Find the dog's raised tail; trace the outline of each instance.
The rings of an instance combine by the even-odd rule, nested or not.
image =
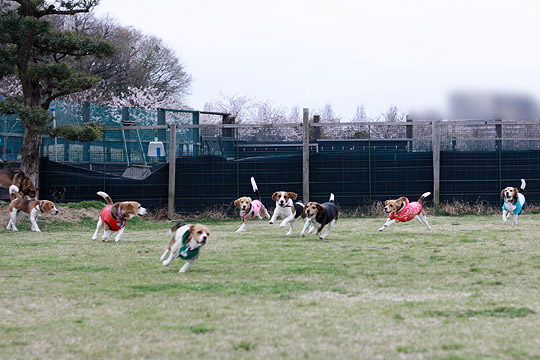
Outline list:
[[[112,199],[111,198],[107,193],[100,191],[96,193],[103,198],[104,198],[107,203],[107,205],[112,205],[113,203]]]
[[[23,198],[22,194],[19,192],[19,188],[15,185],[11,185],[9,188],[9,191],[10,197],[12,201],[16,199],[14,198]]]
[[[170,230],[170,233],[174,233],[175,232],[181,227],[185,225],[186,225],[183,221],[179,221],[181,222],[177,222]]]
[[[334,195],[332,192],[330,195],[329,202],[334,203]]]
[[[257,196],[258,200],[261,200],[261,197],[259,192],[258,187],[255,181],[254,177],[251,177],[251,182],[253,190]]]
[[[419,203],[422,203],[423,199],[424,199],[432,194],[430,193],[432,192],[426,192],[422,194],[418,200]]]
[[[526,186],[526,182],[525,179],[521,179],[521,182],[520,191],[524,191]]]

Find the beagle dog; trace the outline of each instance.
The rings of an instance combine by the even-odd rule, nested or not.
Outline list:
[[[521,214],[523,207],[525,203],[525,196],[521,193],[525,190],[526,184],[525,179],[521,179],[521,184],[520,189],[513,187],[508,187],[504,188],[501,192],[501,198],[503,199],[502,214],[502,220],[505,224],[507,220],[513,213],[513,220],[512,225],[516,225],[519,214]]]
[[[293,231],[294,226],[294,222],[301,216],[303,212],[304,206],[301,202],[296,202],[292,201],[297,199],[297,194],[292,192],[280,191],[276,191],[272,196],[273,201],[274,200],[276,205],[274,211],[273,215],[269,223],[272,224],[276,221],[278,217],[284,218],[283,219],[279,227],[282,228],[289,223],[290,229],[286,235],[291,235]]]
[[[334,195],[332,192],[330,195],[329,201],[322,204],[315,202],[308,202],[303,209],[302,218],[306,219],[304,226],[301,232],[301,236],[305,237],[305,232],[309,227],[308,233],[311,234],[316,227],[317,229],[316,234],[322,239],[326,238],[338,219],[338,209],[334,202]],[[322,231],[327,224],[328,227],[325,233],[321,234]]]
[[[426,213],[422,206],[423,199],[430,195],[430,192],[426,192],[419,198],[417,202],[409,202],[409,198],[403,197],[393,200],[385,200],[385,212],[389,214],[389,217],[383,226],[377,230],[382,231],[396,222],[406,222],[416,218],[420,223],[424,223],[430,231],[431,227],[427,220]]]
[[[261,197],[256,183],[253,177],[251,177],[251,183],[254,191],[258,198],[254,200],[250,197],[245,196],[237,199],[234,202],[235,207],[240,210],[240,215],[242,218],[242,225],[235,232],[242,232],[246,229],[248,221],[256,217],[262,219],[261,213],[267,218],[270,219],[270,216],[267,210],[261,201]]]
[[[186,224],[182,222],[179,222],[171,228],[171,233],[174,233],[168,247],[160,258],[160,260],[164,266],[168,266],[173,260],[179,257],[187,262],[182,267],[178,273],[185,273],[192,264],[198,261],[202,248],[208,241],[210,234],[209,228],[207,226],[199,224],[194,225],[190,224]]]
[[[99,230],[104,226],[104,232],[102,237],[102,241],[108,241],[108,240],[112,233],[118,231],[118,233],[115,238],[115,242],[119,241],[124,231],[127,220],[131,219],[135,216],[144,216],[148,212],[140,203],[133,201],[126,201],[113,203],[113,202],[109,195],[104,192],[100,191],[96,193],[107,201],[107,206],[102,209],[97,223],[96,230],[92,237],[93,241],[97,239]]]
[[[19,188],[15,185],[11,185],[9,188],[9,192],[11,201],[8,207],[11,216],[7,226],[8,230],[18,231],[16,224],[16,220],[18,212],[23,212],[29,215],[31,224],[31,231],[41,232],[37,223],[37,217],[41,214],[50,214],[54,215],[58,214],[58,210],[52,201],[44,200],[31,200],[27,199],[19,192]]]

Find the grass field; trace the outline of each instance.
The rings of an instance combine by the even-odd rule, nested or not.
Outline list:
[[[382,233],[377,232],[384,218],[341,219],[325,241],[312,236],[301,239],[299,223],[293,237],[284,237],[286,230],[262,221],[251,221],[245,234],[235,234],[239,221],[201,221],[211,227],[211,238],[199,261],[185,274],[177,273],[183,262],[176,261],[166,268],[158,260],[169,239],[167,231],[171,224],[139,220],[129,223],[121,243],[91,241],[94,224],[90,219],[77,224],[40,224],[43,233],[29,232],[29,222],[19,224],[19,233],[0,231],[0,358],[5,359],[140,359],[144,358],[227,359],[395,359],[540,359],[540,215],[524,214],[516,227],[501,222],[499,216],[430,217],[432,232],[416,222],[395,225]]]

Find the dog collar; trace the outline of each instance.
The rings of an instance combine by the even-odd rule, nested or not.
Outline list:
[[[42,209],[42,201],[39,201],[38,208],[39,206],[40,213],[44,213]]]

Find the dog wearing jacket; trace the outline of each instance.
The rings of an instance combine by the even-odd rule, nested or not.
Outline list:
[[[210,232],[207,226],[199,224],[193,225],[180,222],[171,228],[171,232],[174,233],[168,247],[160,258],[160,260],[164,266],[168,266],[173,260],[179,257],[187,262],[182,267],[179,272],[182,273],[186,272],[191,265],[192,264],[198,261],[202,248],[207,242],[209,238]]]
[[[329,201],[322,204],[315,202],[308,202],[303,209],[302,218],[306,219],[304,226],[301,232],[301,236],[305,237],[305,232],[309,227],[308,233],[310,234],[317,228],[316,234],[322,239],[326,238],[338,219],[339,212],[337,207],[334,202],[334,195],[332,192],[330,195]],[[328,227],[325,233],[321,234],[322,231],[327,224]]]
[[[18,212],[23,212],[29,215],[31,224],[31,231],[41,232],[38,226],[37,221],[38,216],[42,214],[48,214],[55,215],[59,213],[53,202],[46,200],[31,200],[27,199],[19,192],[19,188],[15,185],[11,185],[9,188],[11,202],[8,207],[11,216],[7,226],[8,230],[18,231],[16,224],[16,220]]]
[[[383,226],[378,231],[382,231],[396,222],[406,222],[416,218],[420,223],[424,223],[429,230],[432,230],[427,220],[426,214],[422,206],[423,199],[430,195],[430,192],[426,192],[419,198],[417,202],[409,202],[409,198],[403,197],[393,200],[385,200],[385,212],[389,214],[389,217]]]
[[[272,224],[276,221],[278,217],[284,218],[283,219],[279,227],[282,228],[288,223],[290,228],[286,235],[291,235],[293,231],[295,221],[300,218],[303,212],[304,206],[301,202],[296,202],[292,201],[297,199],[297,193],[282,191],[278,191],[273,194],[272,198],[275,202],[275,207],[273,215],[269,223]]]
[[[240,215],[242,218],[242,224],[236,232],[241,232],[246,231],[248,221],[256,217],[262,219],[261,213],[267,218],[270,219],[270,216],[265,206],[261,203],[261,198],[255,179],[251,176],[251,182],[253,190],[257,196],[257,199],[254,200],[250,197],[245,196],[237,199],[234,202],[235,207],[240,210]]]
[[[113,202],[109,195],[104,192],[100,191],[96,193],[103,198],[107,202],[107,206],[101,210],[94,235],[92,237],[93,241],[97,239],[99,230],[104,226],[104,232],[102,238],[103,242],[108,240],[113,232],[118,232],[115,238],[115,242],[119,241],[124,231],[127,221],[135,216],[143,216],[148,212],[140,203],[133,201],[126,201],[113,203]]]
[[[523,207],[525,203],[525,196],[521,193],[525,190],[526,184],[525,179],[521,179],[521,185],[519,189],[512,187],[507,187],[501,191],[501,197],[503,200],[502,210],[503,210],[502,216],[502,220],[505,224],[509,217],[513,215],[513,220],[512,225],[516,225],[518,217],[521,213]]]

